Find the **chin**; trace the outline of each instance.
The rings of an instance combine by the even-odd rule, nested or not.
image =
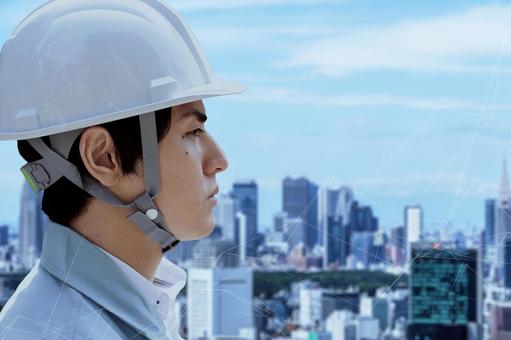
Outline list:
[[[211,220],[203,221],[203,222],[195,224],[188,229],[193,231],[193,234],[186,235],[186,239],[180,239],[184,241],[197,240],[202,239],[208,236],[213,232],[215,224],[214,218]]]

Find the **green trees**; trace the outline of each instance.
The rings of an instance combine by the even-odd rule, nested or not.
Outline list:
[[[403,288],[407,286],[407,279],[406,275],[395,275],[383,272],[373,271],[326,271],[322,272],[309,273],[297,272],[254,272],[253,285],[254,283],[254,296],[262,296],[265,298],[269,298],[274,294],[283,289],[289,290],[291,283],[305,280],[309,280],[317,282],[324,288],[345,289],[349,287],[357,287],[362,291],[370,291],[380,287],[388,287]]]

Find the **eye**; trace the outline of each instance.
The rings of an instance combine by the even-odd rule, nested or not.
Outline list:
[[[190,134],[194,136],[194,137],[198,137],[200,133],[202,133],[205,131],[199,128],[198,128],[194,130],[189,133]]]

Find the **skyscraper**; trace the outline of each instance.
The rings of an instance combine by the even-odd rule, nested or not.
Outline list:
[[[31,189],[27,182],[24,182],[22,190],[21,199],[19,221],[19,252],[22,263],[25,267],[30,268],[34,265],[35,261],[41,254],[43,239],[48,221],[47,216],[41,211],[42,193],[34,193]]]
[[[502,246],[503,248],[503,254],[504,258],[503,265],[503,286],[508,289],[511,289],[511,238],[507,238]]]
[[[353,192],[349,187],[343,186],[338,189],[330,189],[326,187],[320,188],[318,192],[318,241],[321,246],[326,246],[325,242],[327,237],[325,235],[327,228],[328,218],[332,217],[336,218],[340,217],[345,225],[350,222],[350,213],[354,197]]]
[[[411,300],[410,305],[409,330],[408,339],[468,339],[469,327],[479,322],[480,282],[480,276],[477,250],[473,249],[460,250],[454,249],[444,249],[415,245],[411,252],[414,260],[411,264],[410,286]]]
[[[485,202],[485,220],[484,239],[484,243],[486,247],[493,246],[495,243],[495,219],[496,199],[487,199]]]
[[[306,234],[305,235],[306,226],[301,218],[287,218],[283,221],[285,221],[285,227],[284,238],[287,242],[290,250],[294,248],[297,244],[305,244]]]
[[[374,233],[363,231],[365,232],[356,232],[352,233],[351,240],[351,255],[355,263],[359,267],[368,268],[370,264],[375,263],[376,256],[375,252],[374,239]]]
[[[240,264],[243,265],[245,264],[247,257],[247,250],[248,246],[247,237],[247,218],[245,214],[241,212],[236,212],[235,233],[235,241],[237,245],[239,256]]]
[[[0,246],[6,246],[9,242],[9,226],[7,225],[0,225]]]
[[[323,258],[323,267],[326,269],[332,265],[337,267],[345,265],[349,250],[350,237],[349,228],[350,215],[353,202],[353,191],[349,188],[345,186],[336,189],[331,189],[323,186],[318,192],[318,236],[319,244],[324,247]]]
[[[252,270],[247,267],[236,268],[216,268],[206,269],[190,268],[188,273],[187,296],[187,302],[188,340],[229,338],[253,340],[241,335],[254,327],[253,322],[252,300],[253,294]]]
[[[483,263],[483,276],[486,278],[491,279],[490,276],[492,272],[492,267],[494,264],[492,260],[495,256],[495,221],[497,205],[497,201],[494,199],[485,199],[485,223],[484,228],[481,234],[481,241],[483,253],[482,253],[485,259]]]
[[[355,320],[355,317],[352,311],[344,309],[345,310],[337,310],[331,313],[327,318],[325,324],[325,329],[332,334],[332,340],[346,340],[351,339],[347,335],[346,329],[348,325],[353,324]]]
[[[238,181],[233,184],[231,195],[239,203],[239,210],[246,216],[247,246],[247,256],[251,257],[255,257],[258,243],[257,235],[258,217],[258,187],[256,182],[252,180],[248,181]]]
[[[329,216],[337,217],[337,206],[339,198],[339,191],[330,189],[325,186],[318,189],[318,215],[318,243],[322,246],[326,246],[325,241],[327,238],[327,225]]]
[[[205,238],[198,241],[194,248],[192,259],[192,264],[194,268],[230,267],[235,267],[239,266],[240,260],[235,243],[229,240],[225,240],[208,238]]]
[[[507,303],[496,303],[491,306],[489,338],[499,340],[506,340],[511,338],[511,323],[508,321],[511,320],[511,308],[508,301]]]
[[[328,217],[324,242],[325,246],[323,264],[324,268],[327,269],[333,266],[337,268],[346,264],[346,258],[348,255],[349,243],[347,226],[343,222],[342,217]]]
[[[510,192],[506,160],[504,160],[499,191],[499,198],[495,210],[495,235],[494,242],[496,249],[496,256],[495,271],[496,277],[494,278],[498,283],[499,285],[503,286],[506,279],[505,276],[505,258],[504,245],[507,240],[511,238],[511,217]]]
[[[406,248],[406,244],[405,229],[402,225],[391,229],[391,237],[390,241],[391,253],[390,257],[393,263],[397,265],[403,265],[406,259],[406,253],[405,255]]]
[[[302,218],[305,224],[305,243],[308,248],[311,249],[318,243],[317,210],[317,199],[318,187],[313,183],[304,177],[293,179],[287,176],[283,181],[283,211],[287,213],[288,217],[293,218]]]
[[[421,206],[405,206],[404,217],[405,232],[406,244],[406,253],[407,263],[410,263],[411,259],[411,254],[412,244],[419,241],[423,230],[423,212]]]
[[[359,205],[359,202],[355,200],[351,203],[350,208],[348,220],[349,225],[349,229],[353,232],[363,232],[365,231],[370,232],[375,232],[378,228],[378,219],[373,215],[372,208],[368,206],[363,206]]]
[[[283,232],[285,228],[285,220],[288,216],[287,217],[287,213],[283,212],[279,212],[275,214],[273,218],[274,227],[274,231],[279,232]]]
[[[229,195],[223,194],[218,196],[218,204],[214,207],[213,211],[215,218],[216,225],[220,226],[222,230],[222,238],[233,241],[235,240],[235,217],[237,208],[236,203],[237,201]]]
[[[313,284],[309,282],[304,282],[299,289],[299,295],[300,307],[299,311],[300,321],[300,325],[305,328],[310,327],[314,328],[321,323],[322,319],[322,289],[317,285]]]

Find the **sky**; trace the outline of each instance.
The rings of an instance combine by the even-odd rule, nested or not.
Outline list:
[[[476,230],[484,226],[484,199],[497,196],[503,160],[510,155],[511,132],[511,41],[511,5],[498,1],[435,1],[263,0],[168,0],[183,16],[197,36],[218,76],[244,83],[249,90],[240,95],[205,100],[208,117],[206,127],[224,149],[229,160],[229,168],[217,177],[222,192],[228,192],[233,182],[239,179],[255,179],[259,186],[259,217],[261,230],[271,227],[273,214],[281,210],[282,178],[305,176],[321,186],[350,185],[361,204],[371,205],[383,229],[403,224],[403,206],[419,204],[424,208],[424,220],[427,230]],[[0,142],[2,165],[0,169],[0,222],[15,224],[17,220],[22,177],[18,169],[23,164],[13,142]],[[43,2],[38,0],[3,0],[0,4],[0,41],[4,41],[22,18]]]

